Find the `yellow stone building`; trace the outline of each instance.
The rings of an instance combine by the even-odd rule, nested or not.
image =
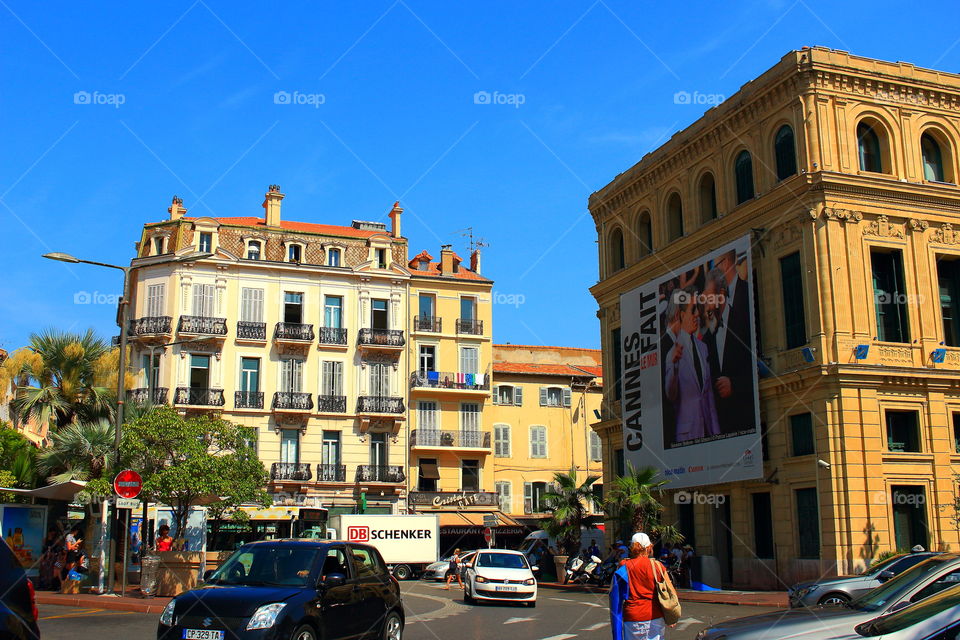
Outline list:
[[[602,419],[593,426],[603,439],[606,481],[623,470],[620,394],[619,295],[749,233],[755,274],[759,356],[771,373],[760,378],[759,393],[764,464],[759,480],[699,487],[688,505],[667,501],[667,519],[678,523],[700,554],[718,557],[725,585],[777,588],[803,578],[861,570],[880,551],[923,545],[929,549],[958,549],[960,533],[951,521],[958,487],[953,474],[960,455],[960,235],[953,227],[960,219],[960,191],[957,187],[960,126],[960,76],[821,48],[794,51],[589,198],[599,240],[600,282],[591,289],[599,305],[605,370],[610,371]]]

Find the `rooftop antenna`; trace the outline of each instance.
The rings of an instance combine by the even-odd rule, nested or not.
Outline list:
[[[471,253],[482,248],[491,246],[483,238],[477,237],[475,239],[473,232],[473,227],[472,226],[459,230],[454,233],[460,233],[461,236],[469,238],[469,249]]]

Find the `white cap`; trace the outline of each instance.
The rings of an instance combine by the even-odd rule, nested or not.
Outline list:
[[[640,546],[645,548],[650,546],[651,542],[649,537],[646,533],[642,532],[637,532],[632,536],[631,541],[632,544],[639,544]]]

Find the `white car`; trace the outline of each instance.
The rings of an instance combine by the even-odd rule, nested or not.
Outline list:
[[[533,573],[536,567],[531,568],[524,554],[518,551],[492,549],[479,551],[466,566],[464,577],[464,602],[471,603],[477,601],[505,601],[522,602],[531,607],[536,607],[537,583]]]

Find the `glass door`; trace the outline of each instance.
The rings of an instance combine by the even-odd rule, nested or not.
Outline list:
[[[300,433],[298,429],[283,429],[281,432],[281,462],[291,464],[295,464],[299,462],[299,439]]]

